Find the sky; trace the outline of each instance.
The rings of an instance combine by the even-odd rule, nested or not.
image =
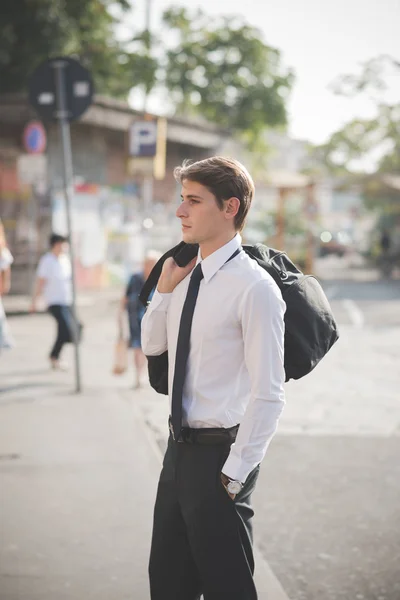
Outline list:
[[[400,0],[205,0],[199,2],[192,0],[150,0],[151,12],[151,27],[157,30],[163,10],[172,5],[180,5],[192,9],[202,8],[209,15],[240,15],[262,31],[265,42],[281,50],[283,64],[293,69],[297,76],[288,105],[289,117],[289,133],[295,138],[308,140],[314,143],[322,143],[335,131],[355,117],[369,117],[374,115],[374,104],[366,95],[352,100],[336,96],[327,87],[338,75],[358,73],[362,63],[383,54],[387,54],[400,61]],[[133,0],[134,10],[127,20],[126,25],[135,23],[140,27],[144,26],[146,0]],[[385,99],[400,103],[400,73],[389,78],[390,88]],[[157,105],[152,105],[152,110],[157,109]]]

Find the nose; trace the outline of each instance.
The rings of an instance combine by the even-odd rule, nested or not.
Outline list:
[[[187,211],[185,207],[185,203],[183,202],[181,202],[176,211],[176,216],[179,218],[183,218],[187,216]]]

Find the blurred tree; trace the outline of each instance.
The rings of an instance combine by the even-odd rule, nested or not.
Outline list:
[[[129,40],[119,42],[115,26],[123,21],[124,12],[132,3],[128,0],[2,0],[0,11],[1,32],[0,41],[0,70],[1,92],[25,91],[28,79],[38,64],[49,57],[63,54],[74,55],[92,72],[97,92],[124,98],[133,87],[142,87],[146,98],[152,90],[163,90],[170,108],[177,113],[188,116],[197,114],[239,133],[248,146],[264,149],[262,133],[269,127],[285,126],[287,120],[286,101],[293,79],[292,72],[283,69],[279,51],[265,44],[259,31],[239,18],[222,17],[214,20],[200,11],[192,15],[184,8],[171,8],[163,14],[163,28],[158,39],[148,31],[136,29]]]
[[[163,21],[173,41],[167,52],[164,84],[169,91],[177,113],[188,115],[199,114],[223,126],[241,132],[249,143],[255,143],[261,139],[261,133],[267,128],[286,125],[287,116],[285,104],[293,79],[292,73],[283,69],[279,51],[265,44],[259,30],[246,24],[240,17],[221,17],[213,20],[200,10],[192,16],[185,8],[174,7],[164,12]]]
[[[2,0],[0,10],[1,33],[0,38],[0,72],[1,92],[13,92],[26,91],[27,80],[34,70],[41,62],[49,57],[63,54],[74,55],[92,72],[97,92],[117,96],[126,96],[133,85],[143,82],[143,74],[149,77],[149,63],[137,66],[141,58],[128,52],[125,45],[117,41],[115,34],[115,26],[118,21],[109,10],[116,7],[123,10],[130,8],[129,0]],[[133,75],[135,68],[135,80]]]
[[[400,104],[389,104],[382,101],[382,93],[388,89],[387,80],[393,71],[398,75],[400,71],[400,63],[391,57],[384,55],[366,62],[359,75],[342,75],[331,86],[336,94],[352,97],[360,93],[369,94],[376,104],[376,115],[370,119],[356,119],[346,124],[343,128],[332,135],[326,144],[314,147],[312,151],[314,155],[332,175],[346,175],[351,183],[357,180],[362,186],[365,203],[368,208],[399,212],[400,202],[399,191],[391,189],[384,181],[384,174],[400,174]],[[369,155],[378,157],[375,173],[366,175],[354,168],[354,161],[361,159]]]

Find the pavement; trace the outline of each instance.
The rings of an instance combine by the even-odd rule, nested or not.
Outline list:
[[[46,356],[53,327],[48,315],[10,317],[10,323],[16,343],[16,348],[0,357],[0,465],[1,499],[0,600],[133,599],[148,599],[147,564],[151,531],[152,512],[159,462],[135,406],[120,395],[110,374],[112,351],[100,334],[82,346],[83,393],[75,394],[74,373],[49,371]],[[96,319],[90,320],[87,313],[82,315],[87,323],[86,335],[90,338],[96,327]],[[68,347],[67,357],[72,360],[72,349]],[[102,314],[97,306],[96,318]],[[86,313],[94,309],[87,306]]]
[[[5,304],[16,346],[0,356],[0,568],[0,600],[102,600],[149,600],[147,569],[152,523],[152,514],[163,449],[143,409],[148,402],[162,404],[161,415],[167,408],[167,400],[159,396],[145,383],[141,391],[133,391],[133,369],[119,378],[111,374],[116,328],[115,317],[119,291],[85,295],[78,297],[78,313],[85,325],[83,342],[80,351],[82,391],[76,394],[74,368],[67,372],[55,372],[48,369],[47,357],[54,326],[48,315],[40,312],[35,315],[27,315],[28,297],[8,298]],[[260,599],[288,600],[287,595],[260,552],[256,549],[257,572],[256,579]],[[64,356],[73,366],[73,352],[69,345]],[[167,436],[167,425],[164,419],[163,436]]]

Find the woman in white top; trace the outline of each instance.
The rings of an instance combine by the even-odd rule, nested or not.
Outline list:
[[[0,219],[0,351],[5,348],[11,348],[13,344],[8,328],[4,308],[2,302],[2,296],[9,292],[11,279],[11,265],[13,261],[13,258],[7,246],[4,229],[4,228]]]
[[[38,297],[43,294],[48,310],[57,322],[57,336],[50,353],[50,361],[52,369],[62,369],[66,367],[60,361],[60,356],[63,346],[73,340],[73,331],[75,324],[71,310],[72,298],[72,273],[70,260],[67,251],[68,238],[58,234],[51,234],[50,239],[50,251],[41,257],[37,270],[37,278],[31,306],[31,312],[36,312]]]

